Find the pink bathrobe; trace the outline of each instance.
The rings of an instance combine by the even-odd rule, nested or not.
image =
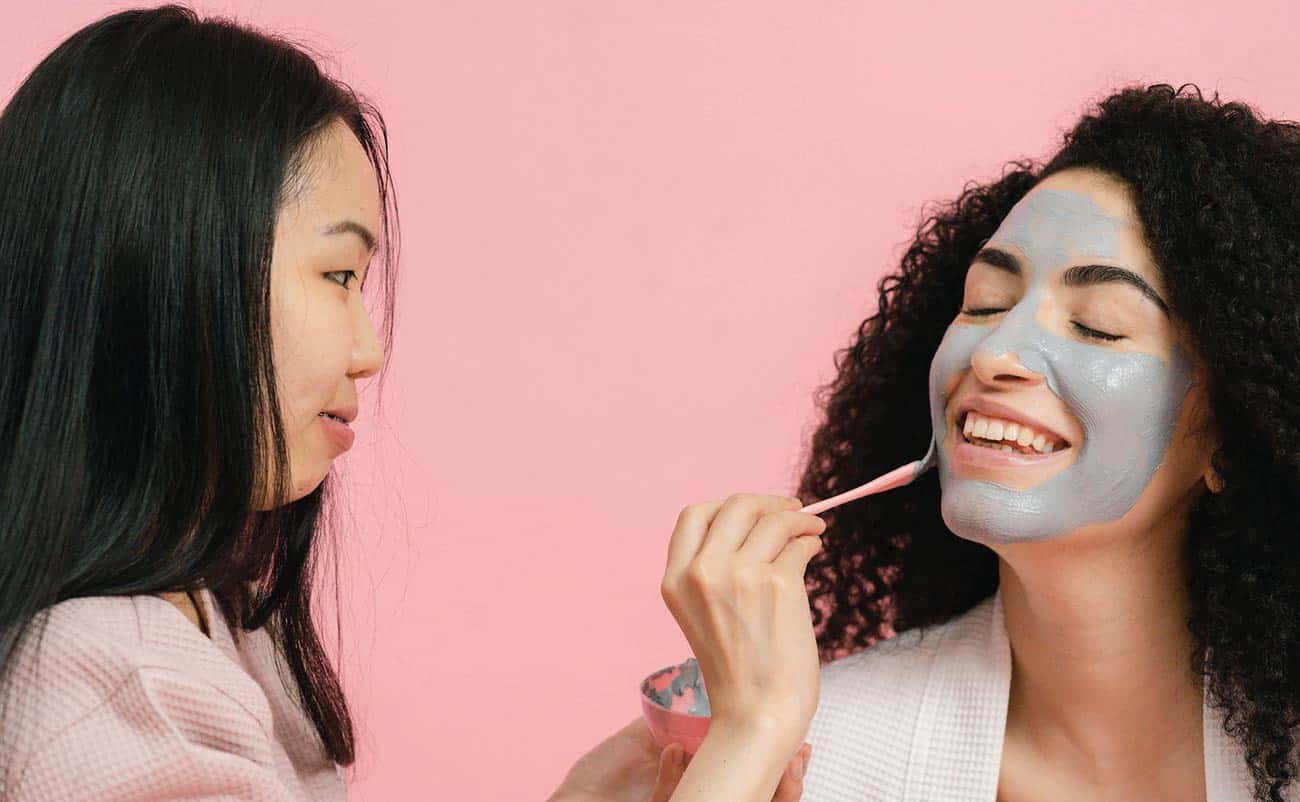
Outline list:
[[[965,613],[941,626],[909,631],[822,667],[820,700],[807,740],[814,746],[801,802],[930,802],[996,802],[1010,685],[1011,661],[1000,593],[995,593]],[[1207,802],[1249,802],[1253,796],[1243,749],[1223,733],[1221,716],[1203,704],[1204,755]],[[1294,786],[1287,791],[1287,799],[1298,799]]]
[[[11,705],[8,714],[0,719],[0,767],[11,771],[8,802],[149,802],[167,800],[194,802],[336,802],[347,798],[342,772],[327,756],[313,726],[277,677],[271,640],[264,630],[246,634],[237,648],[224,618],[207,591],[196,595],[212,634],[210,640],[172,604],[158,596],[96,597],[70,600],[52,607],[39,654],[28,638],[6,682]]]

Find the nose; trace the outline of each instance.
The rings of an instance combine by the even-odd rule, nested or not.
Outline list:
[[[1041,301],[1037,294],[1031,293],[1013,306],[978,345],[971,355],[972,371],[978,380],[987,386],[1003,389],[1023,388],[1045,383],[1045,375],[1026,366],[1026,361],[1038,367],[1044,367],[1039,350],[1040,346],[1035,318]]]
[[[376,374],[381,366],[383,359],[383,348],[369,314],[360,298],[360,292],[353,295],[353,336],[351,357],[348,375],[354,379],[368,378]]]
[[[1042,374],[1025,367],[1014,351],[1008,350],[997,352],[991,349],[982,347],[975,350],[971,358],[972,370],[976,377],[985,385],[1009,389],[1013,387],[1027,387],[1042,383],[1044,378]]]

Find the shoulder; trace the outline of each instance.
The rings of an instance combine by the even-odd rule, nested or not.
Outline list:
[[[5,707],[0,718],[0,745],[10,782],[20,789],[34,789],[76,777],[79,784],[91,783],[94,768],[121,776],[136,771],[151,773],[163,765],[184,766],[197,761],[269,767],[273,759],[270,710],[259,685],[167,601],[150,596],[80,598],[66,601],[45,610],[27,631],[6,673],[3,689]],[[18,798],[72,798],[66,788]]]
[[[852,792],[903,788],[918,722],[924,721],[935,696],[950,693],[945,677],[957,672],[973,676],[994,670],[988,661],[986,645],[993,621],[995,594],[943,624],[909,630],[821,667],[819,703],[806,740],[813,745],[814,754],[805,787],[810,801],[834,797],[834,790],[847,782]]]

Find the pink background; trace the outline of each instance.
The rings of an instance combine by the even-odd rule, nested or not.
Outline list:
[[[1220,2],[899,4],[828,2],[323,2],[271,0],[198,4],[303,39],[331,52],[340,74],[380,103],[392,130],[394,167],[405,230],[398,335],[382,409],[364,405],[359,443],[343,466],[352,497],[344,552],[345,679],[362,725],[353,799],[542,800],[582,752],[639,714],[635,693],[641,677],[690,653],[657,591],[667,538],[680,506],[738,491],[792,493],[817,385],[831,378],[832,356],[874,304],[874,283],[895,263],[926,201],[955,195],[966,180],[991,178],[1008,158],[1045,155],[1088,102],[1129,81],[1191,82],[1255,104],[1271,117],[1300,117],[1293,34],[1300,19],[1293,3]],[[127,6],[86,0],[41,0],[0,27],[0,89],[6,98],[42,55],[91,18]]]

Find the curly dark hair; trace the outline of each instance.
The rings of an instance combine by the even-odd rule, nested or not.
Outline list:
[[[1190,519],[1185,548],[1191,612],[1186,622],[1195,642],[1189,668],[1204,678],[1209,703],[1225,714],[1225,733],[1243,744],[1257,799],[1278,801],[1297,773],[1292,729],[1300,722],[1300,567],[1294,510],[1300,478],[1300,205],[1300,124],[1267,120],[1246,104],[1204,97],[1199,87],[1160,85],[1125,89],[1109,96],[1065,134],[1060,151],[1041,167],[1031,160],[1012,161],[990,185],[967,184],[957,199],[928,209],[897,271],[878,282],[878,307],[835,358],[837,377],[817,392],[820,421],[812,436],[798,494],[804,499],[832,496],[923,454],[931,434],[927,379],[930,361],[962,300],[966,268],[1015,203],[1046,176],[1072,167],[1096,168],[1125,181],[1133,191],[1148,247],[1163,272],[1169,305],[1208,367],[1208,399],[1222,442],[1211,463],[1225,483],[1222,492],[1203,494]],[[993,594],[998,584],[997,556],[989,547],[953,535],[941,520],[939,478],[933,470],[905,488],[826,513],[825,547],[808,566],[807,582],[821,657],[830,661],[908,629],[947,622]]]

